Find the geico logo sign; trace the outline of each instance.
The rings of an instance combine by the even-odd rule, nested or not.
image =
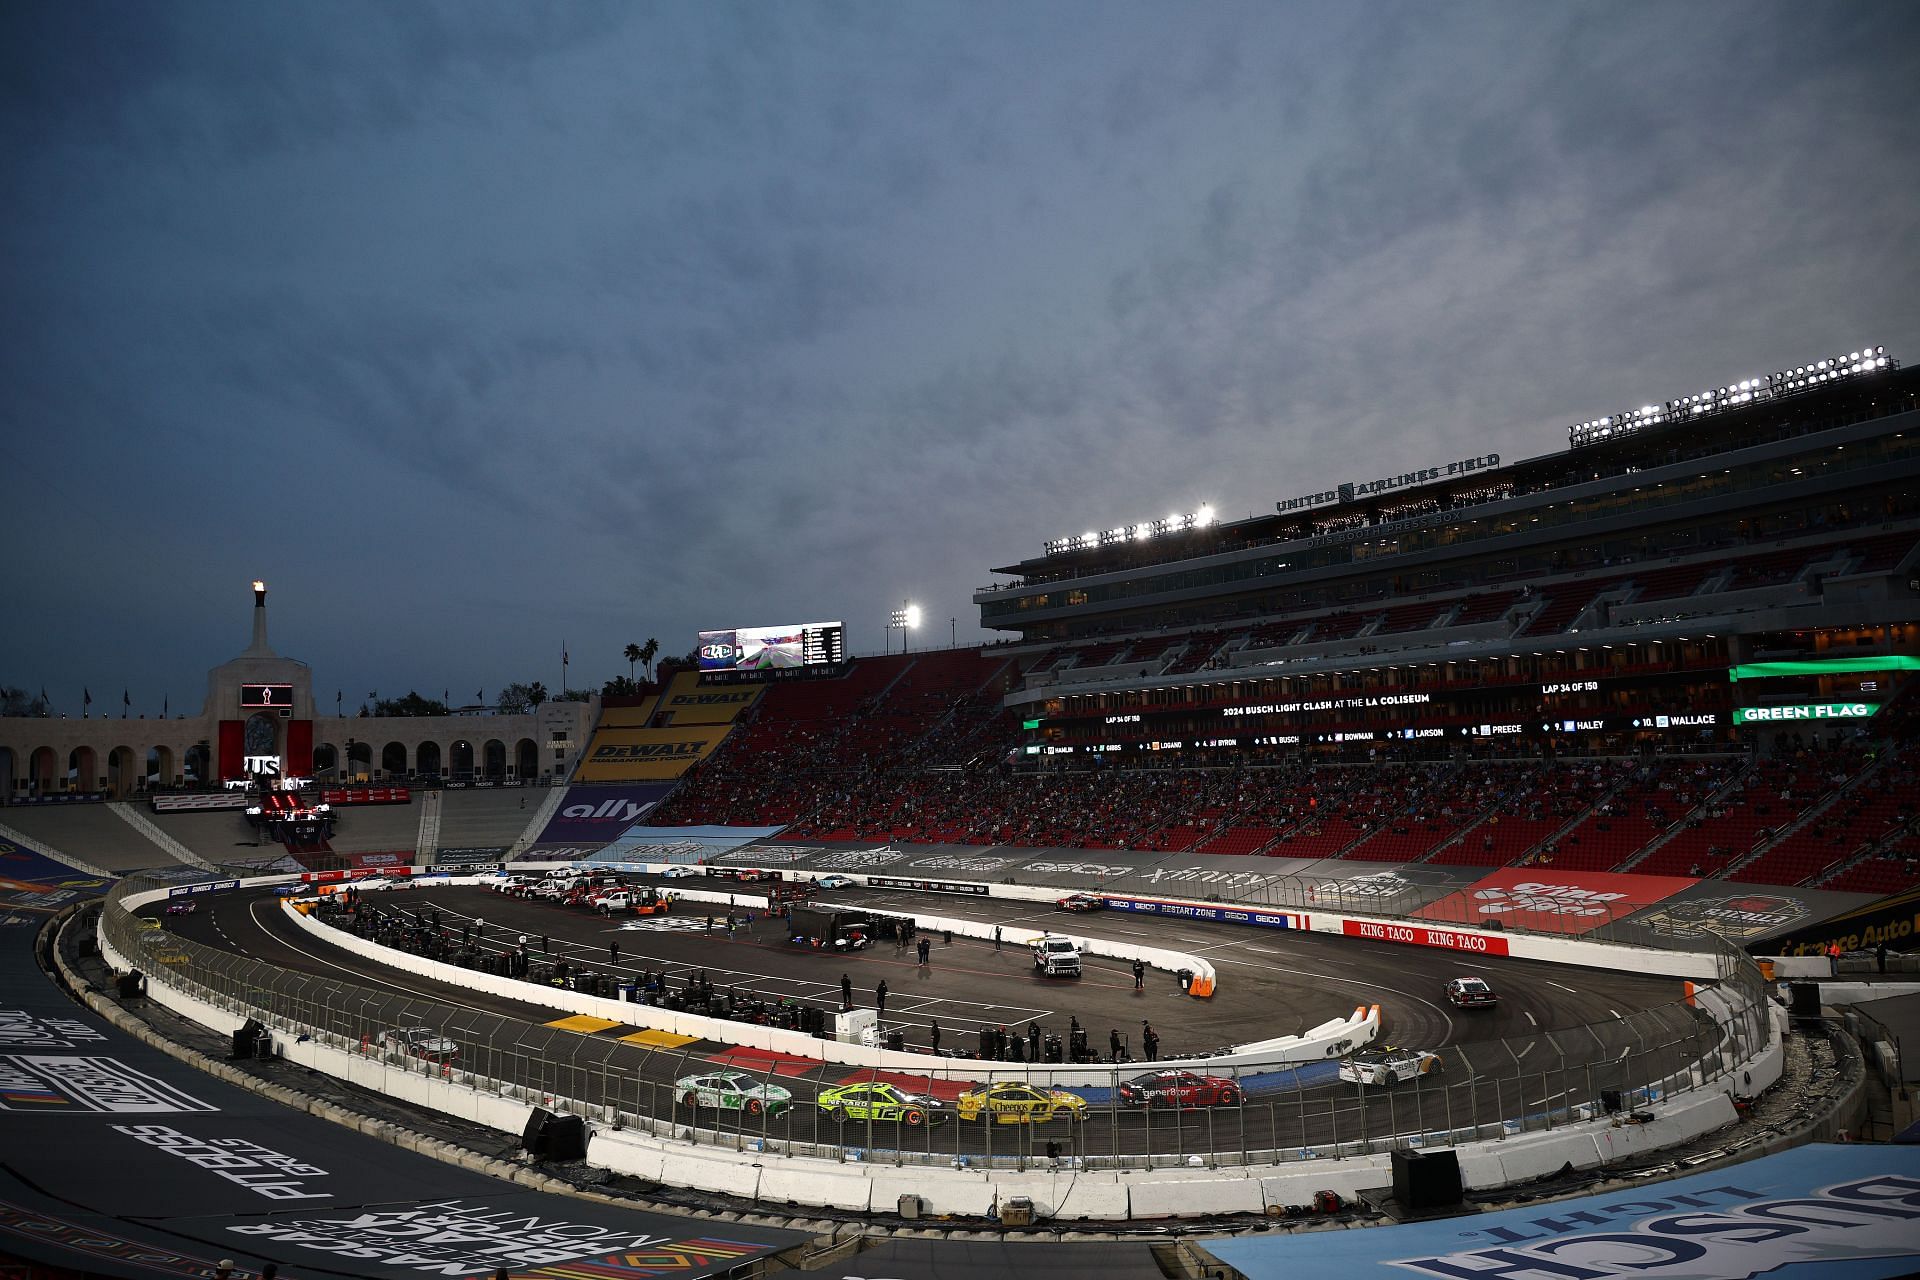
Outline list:
[[[598,805],[586,804],[577,804],[564,807],[560,816],[571,819],[604,820],[635,822],[651,810],[657,802],[638,803],[614,798]]]
[[[726,660],[735,657],[737,652],[733,645],[713,643],[701,646],[700,654],[703,659],[712,660]]]
[[[1625,898],[1625,893],[1592,891],[1578,886],[1525,882],[1508,889],[1490,888],[1475,890],[1472,895],[1480,904],[1476,909],[1482,914],[1499,914],[1511,911],[1521,911],[1574,916],[1594,916],[1608,914],[1607,904]]]
[[[606,745],[596,748],[593,754],[593,762],[666,758],[683,758],[697,756],[706,744],[703,740],[681,742],[620,745]]]
[[[721,694],[676,694],[670,700],[670,705],[722,705],[743,703],[752,699],[754,694],[750,692]],[[708,648],[725,648],[725,646],[708,646]],[[727,656],[722,653],[708,656]]]

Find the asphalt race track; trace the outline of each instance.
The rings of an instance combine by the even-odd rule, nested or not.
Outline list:
[[[1121,1110],[1105,1088],[1077,1090],[1093,1104],[1083,1124],[1007,1125],[949,1124],[907,1133],[891,1123],[838,1125],[810,1103],[818,1090],[867,1076],[844,1066],[745,1062],[720,1045],[696,1041],[667,1054],[617,1040],[632,1027],[568,1038],[567,1058],[636,1080],[635,1109],[683,1124],[800,1142],[946,1153],[1025,1154],[1050,1141],[1085,1155],[1267,1150],[1502,1119],[1588,1099],[1601,1089],[1638,1082],[1606,1074],[1628,1053],[1641,1080],[1680,1065],[1679,1052],[1649,1048],[1646,1025],[1656,1017],[1669,1037],[1709,1043],[1714,1032],[1682,1004],[1679,980],[1373,943],[1326,935],[1104,913],[1068,916],[1035,904],[858,890],[818,899],[1139,941],[1205,955],[1220,971],[1219,992],[1205,1002],[1186,997],[1166,973],[1150,970],[1143,993],[1120,963],[1094,959],[1080,980],[1035,977],[1024,948],[936,934],[928,967],[886,941],[855,955],[821,954],[786,943],[776,919],[727,932],[718,916],[709,932],[705,904],[683,903],[678,915],[620,920],[472,886],[363,894],[365,905],[386,912],[436,912],[453,935],[479,919],[484,946],[517,949],[523,933],[535,962],[549,955],[602,972],[664,971],[674,987],[703,972],[715,989],[839,1008],[841,973],[851,977],[856,1005],[871,1006],[879,980],[890,986],[885,1025],[923,1049],[938,1019],[944,1049],[975,1048],[982,1025],[1023,1031],[1030,1021],[1064,1038],[1069,1017],[1078,1017],[1102,1058],[1112,1029],[1139,1055],[1141,1020],[1153,1021],[1163,1059],[1299,1031],[1368,1003],[1382,1005],[1386,1044],[1442,1051],[1442,1071],[1390,1091],[1340,1083],[1331,1063],[1246,1077],[1242,1105],[1172,1113]],[[565,1016],[558,1010],[416,978],[326,947],[290,924],[271,893],[235,892],[202,900],[199,913],[165,921],[177,933],[287,970],[416,1000],[404,1016],[439,1027],[465,1009],[541,1026]],[[780,1116],[689,1110],[672,1091],[672,1080],[721,1064],[771,1072],[795,1096],[792,1110]],[[1486,977],[1502,997],[1494,1010],[1460,1011],[1445,1003],[1443,982],[1462,974]],[[961,1086],[907,1078],[897,1082],[950,1099]],[[463,1061],[476,1064],[485,1047],[463,1040]],[[1632,1030],[1623,1016],[1659,1007]]]
[[[0,1257],[31,1259],[102,1277],[208,1277],[223,1257],[252,1277],[270,1260],[301,1280],[388,1280],[421,1275],[574,1275],[566,1266],[595,1265],[594,1276],[714,1275],[805,1238],[793,1231],[683,1217],[529,1190],[510,1181],[452,1166],[280,1104],[202,1073],[129,1036],[68,998],[35,964],[31,929],[0,930],[0,1132]]]

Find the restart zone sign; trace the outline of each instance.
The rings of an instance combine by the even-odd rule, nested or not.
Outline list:
[[[1211,922],[1279,929],[1305,927],[1288,913],[1140,898],[1125,898],[1102,895],[1110,907],[1120,910]]]

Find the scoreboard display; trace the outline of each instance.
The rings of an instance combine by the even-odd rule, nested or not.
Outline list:
[[[751,671],[839,665],[844,659],[843,623],[829,622],[699,632],[699,667],[702,672]]]
[[[241,688],[240,705],[242,709],[278,709],[291,710],[293,706],[293,687],[289,684],[266,684],[242,683]]]

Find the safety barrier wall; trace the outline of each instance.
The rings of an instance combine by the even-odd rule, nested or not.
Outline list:
[[[485,973],[391,948],[325,923],[287,906],[290,921],[324,942],[386,966],[527,1003],[546,1004],[557,1010],[698,1038],[850,1066],[966,1082],[1013,1079],[1049,1086],[1108,1085],[1114,1075],[1111,1068],[1033,1067],[944,1058],[822,1039],[800,1032],[668,1010],[664,1008],[531,984],[523,980]],[[1253,1070],[1324,1061],[1372,1042],[1380,1026],[1379,1007],[1360,1006],[1353,1014],[1295,1036],[1278,1037],[1205,1058],[1207,1070],[1234,1068]],[[973,921],[916,915],[923,927],[990,938],[992,928]],[[766,899],[688,889],[685,899],[751,905],[764,907]],[[1152,951],[1161,968],[1205,964],[1196,957]],[[1018,936],[1043,936],[1037,931],[1008,928],[1004,940],[1024,946]],[[481,883],[485,877],[454,877],[444,883]],[[1148,948],[1120,947],[1123,952],[1151,952]]]
[[[1186,970],[1194,975],[1196,995],[1211,994],[1219,979],[1213,965],[1200,956],[1106,939],[1090,939],[1062,928],[1038,929],[1002,925],[1003,942],[1024,947],[1048,933],[1073,938],[1085,953],[1129,961],[1137,958],[1150,967],[1170,973]],[[992,938],[995,928],[991,923],[919,913],[876,911],[874,915],[903,918],[909,915],[925,930],[947,930],[959,935],[985,939]],[[766,908],[769,899],[761,895],[675,885],[669,891],[689,900]],[[1044,887],[1010,885],[983,885],[982,897],[1052,902],[1062,895]],[[595,863],[584,868],[593,871],[623,871],[657,874],[671,864],[645,863]],[[515,862],[515,872],[556,870],[577,865],[571,863]],[[487,877],[475,877],[466,882],[483,882]],[[869,877],[853,877],[862,882]]]
[[[458,1065],[437,1068],[442,1084],[586,1115],[596,1123],[594,1162],[702,1190],[753,1188],[764,1199],[859,1208],[849,1167],[817,1174],[821,1160],[858,1168],[870,1189],[870,1206],[889,1209],[900,1189],[927,1195],[929,1212],[979,1213],[992,1195],[1032,1194],[1042,1213],[1069,1218],[1191,1214],[1306,1201],[1313,1189],[1380,1186],[1386,1151],[1399,1146],[1457,1145],[1470,1187],[1483,1187],[1678,1142],[1731,1120],[1730,1093],[1758,1092],[1777,1075],[1778,1047],[1759,974],[1738,955],[1727,956],[1715,999],[1642,1011],[1611,1023],[1555,1030],[1558,1059],[1539,1052],[1538,1037],[1455,1046],[1458,1060],[1440,1084],[1304,1093],[1295,1084],[1204,1113],[1174,1117],[1116,1109],[1110,1086],[1138,1067],[1108,1068],[1107,1130],[1091,1137],[1088,1126],[948,1126],[918,1129],[832,1121],[804,1102],[776,1130],[767,1114],[733,1127],[681,1105],[665,1079],[712,1064],[688,1053],[647,1049],[289,972],[143,927],[126,909],[167,893],[117,887],[101,919],[101,943],[115,963],[149,972],[155,993],[184,992],[229,1012],[229,1030],[243,1011],[316,1042],[377,1057],[381,1029],[426,1023],[473,1049]],[[1652,1114],[1650,1124],[1620,1128],[1591,1116],[1594,1097],[1618,1088],[1626,1106]],[[1251,1090],[1260,1079],[1223,1066],[1221,1073]],[[1062,1142],[1058,1161],[1040,1152],[1049,1136]],[[1601,1052],[1602,1029],[1627,1047]]]
[[[521,1086],[355,1046],[352,1037],[282,1022],[272,1035],[277,1056],[393,1098],[510,1134],[522,1133],[536,1107],[578,1112],[590,1120],[589,1161],[610,1171],[678,1187],[776,1205],[803,1205],[859,1212],[892,1213],[903,1193],[919,1195],[928,1214],[982,1217],[1007,1196],[1027,1195],[1043,1219],[1096,1221],[1261,1213],[1269,1206],[1309,1202],[1324,1188],[1350,1198],[1391,1178],[1388,1150],[1311,1151],[1309,1165],[1262,1164],[1259,1153],[1222,1153],[1198,1164],[1103,1167],[1083,1156],[1018,1158],[1016,1163],[913,1165],[890,1153],[842,1149],[831,1152],[776,1151],[740,1135],[639,1118],[536,1087]],[[1659,1123],[1625,1128],[1594,1120],[1458,1146],[1464,1184],[1482,1191],[1545,1176],[1568,1167],[1591,1168],[1714,1131],[1736,1119],[1727,1094],[1708,1090],[1662,1105]],[[160,981],[149,984],[153,999],[224,1035],[270,1010],[193,982]],[[124,933],[102,925],[102,955],[118,969],[137,967],[138,952],[123,951]]]

